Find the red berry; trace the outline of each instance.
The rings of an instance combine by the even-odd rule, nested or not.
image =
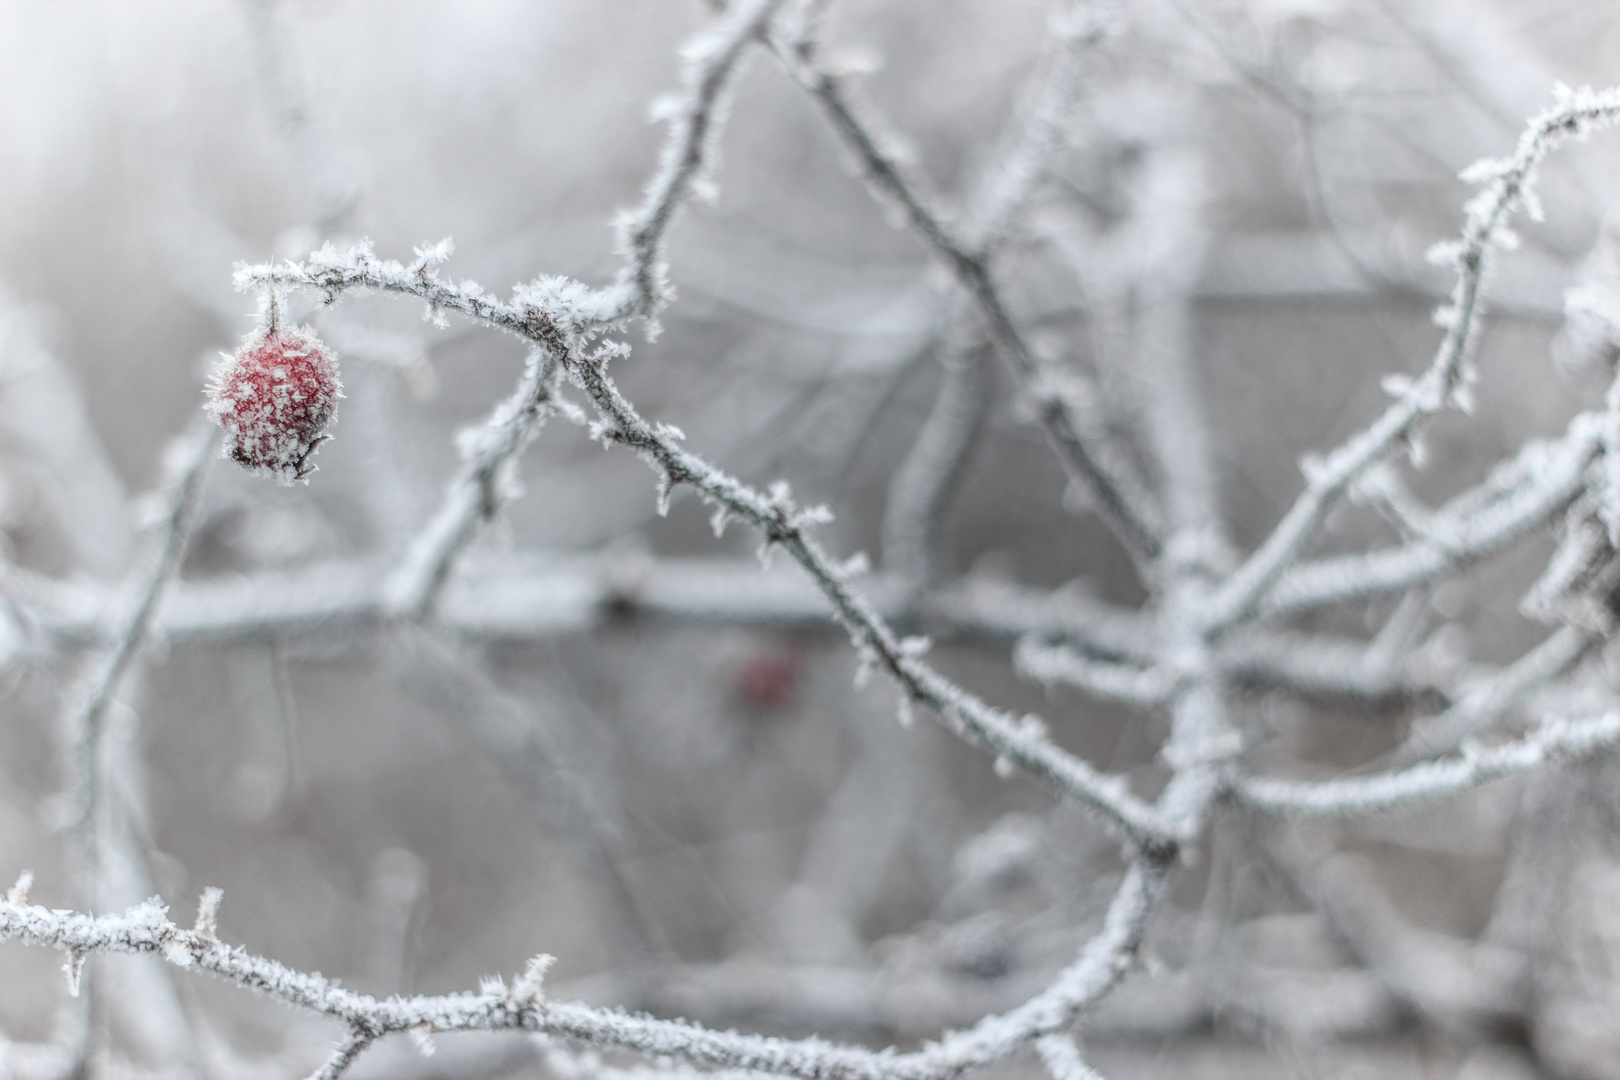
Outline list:
[[[800,675],[801,658],[797,652],[780,649],[760,652],[745,661],[735,675],[734,692],[749,709],[759,712],[771,712],[785,707],[793,700]]]
[[[205,412],[226,431],[225,453],[252,472],[270,475],[287,484],[306,478],[315,467],[308,461],[317,445],[329,437],[323,433],[334,417],[341,388],[336,362],[324,345],[306,328],[282,328],[250,334],[233,357],[223,358],[210,383]]]

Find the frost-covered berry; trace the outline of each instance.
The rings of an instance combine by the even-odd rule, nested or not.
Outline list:
[[[317,446],[328,437],[324,432],[333,419],[341,389],[337,365],[330,351],[308,329],[284,326],[271,330],[262,329],[249,336],[233,356],[223,357],[212,375],[205,412],[225,431],[225,453],[252,472],[273,476],[286,485],[306,478],[315,467],[308,461]]]

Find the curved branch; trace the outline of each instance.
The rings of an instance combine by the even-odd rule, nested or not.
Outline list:
[[[219,941],[212,933],[176,927],[161,904],[152,900],[118,915],[93,916],[0,900],[0,937],[61,949],[78,958],[95,953],[151,953],[176,966],[206,971],[294,1006],[345,1022],[354,1034],[326,1064],[344,1067],[368,1043],[390,1033],[522,1030],[725,1069],[741,1069],[816,1080],[950,1080],[964,1072],[1006,1059],[1041,1037],[1064,1029],[1116,985],[1128,968],[1163,889],[1168,862],[1145,856],[1127,870],[1098,933],[1046,990],[1008,1013],[992,1016],[912,1053],[877,1051],[809,1039],[797,1041],[711,1030],[688,1022],[662,1020],[574,1003],[551,1003],[542,996],[540,978],[549,957],[539,957],[510,989],[497,980],[481,992],[379,999],[342,988],[319,974],[301,972]]]
[[[667,234],[685,201],[713,169],[718,152],[718,136],[725,120],[728,93],[737,76],[746,50],[764,31],[782,0],[745,0],[732,6],[712,30],[688,42],[682,50],[685,94],[673,112],[671,130],[642,205],[620,221],[620,241],[627,263],[615,288],[605,295],[597,319],[603,327],[636,317],[652,318],[673,298],[665,256]]]

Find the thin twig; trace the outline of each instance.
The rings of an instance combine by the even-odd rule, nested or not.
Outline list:
[[[148,639],[156,610],[168,584],[178,573],[199,496],[202,477],[221,433],[213,424],[202,424],[175,444],[168,460],[159,545],[152,564],[129,584],[129,607],[111,647],[96,660],[84,691],[66,722],[74,744],[74,824],[82,836],[87,877],[83,887],[90,890],[94,875],[94,824],[100,792],[98,764],[105,717],[125,676]]]
[[[1557,631],[1517,660],[1470,689],[1445,712],[1414,725],[1413,734],[1393,754],[1391,762],[1398,767],[1449,750],[1468,739],[1478,736],[1522,701],[1526,694],[1561,674],[1588,653],[1602,639],[1595,633],[1583,627],[1566,626]]]
[[[350,1029],[346,1037],[334,1050],[327,1060],[310,1075],[309,1080],[338,1080],[343,1074],[379,1036],[360,1025],[354,1025]]]
[[[1047,685],[1062,684],[1075,687],[1094,697],[1121,702],[1140,708],[1164,705],[1176,690],[1180,680],[1177,674],[1163,668],[1141,669],[1089,658],[1064,645],[1045,644],[1032,635],[1018,641],[1013,654],[1014,666],[1021,676]]]
[[[1053,12],[1050,36],[1051,54],[1026,97],[1028,101],[1010,151],[992,167],[973,202],[969,232],[975,239],[974,246],[988,257],[998,250],[1019,224],[1032,198],[1046,179],[1052,160],[1065,143],[1065,130],[1081,92],[1087,59],[1118,25],[1118,5],[1110,0],[1080,0],[1065,4]]]
[[[552,407],[559,366],[551,353],[536,348],[529,357],[523,378],[512,396],[501,403],[482,426],[463,433],[460,443],[465,465],[451,483],[436,515],[414,540],[384,588],[384,614],[389,618],[422,619],[435,609],[456,560],[475,537],[480,526],[492,521],[517,486],[512,473],[517,458],[537,435]]]
[[[1421,804],[1454,795],[1489,782],[1542,767],[1551,761],[1586,757],[1620,742],[1620,711],[1582,720],[1549,720],[1523,738],[1486,749],[1466,747],[1460,756],[1369,776],[1315,781],[1246,778],[1237,782],[1233,793],[1241,803],[1266,812],[1296,816],[1349,817]]]
[[[1296,563],[1283,572],[1258,607],[1258,616],[1273,620],[1347,602],[1403,592],[1450,576],[1469,564],[1496,553],[1562,512],[1585,489],[1587,468],[1599,450],[1596,414],[1580,414],[1571,422],[1567,436],[1551,444],[1538,443],[1527,446],[1519,456],[1536,461],[1528,481],[1511,493],[1468,513],[1439,512],[1434,517],[1436,531],[1446,538],[1444,544],[1424,537],[1399,546],[1364,553]]]
[[[933,546],[940,516],[962,472],[982,426],[989,402],[989,378],[983,361],[977,350],[949,347],[941,360],[942,377],[935,402],[910,451],[890,484],[882,526],[883,565],[918,589],[932,582],[938,570]]]
[[[993,343],[1034,403],[1036,415],[1048,439],[1072,479],[1095,497],[1098,512],[1133,553],[1149,559],[1159,552],[1157,516],[1138,481],[1123,468],[1123,463],[1085,437],[1067,399],[1044,373],[994,281],[986,255],[953,232],[943,215],[930,206],[918,182],[907,174],[899,155],[886,145],[878,126],[859,114],[847,91],[845,78],[814,62],[813,55],[791,43],[777,42],[776,52],[789,72],[819,104],[841,140],[856,157],[864,180],[881,201],[898,206],[911,228],[977,304]]]
[[[615,289],[603,296],[598,325],[613,325],[635,317],[654,318],[673,296],[665,255],[668,232],[694,187],[706,182],[716,163],[719,133],[724,124],[729,90],[735,81],[747,49],[763,32],[782,0],[744,0],[731,6],[711,30],[687,43],[682,50],[684,95],[672,114],[670,133],[641,207],[625,216],[620,223],[620,243],[628,262]]]
[[[963,330],[958,324],[941,335],[947,346],[941,361],[943,373],[934,406],[890,485],[883,523],[883,562],[920,588],[933,580],[933,540],[939,517],[975,443],[989,404],[989,379],[979,352],[961,341]],[[1037,80],[1010,151],[989,170],[974,200],[974,221],[968,228],[983,259],[993,259],[1014,232],[1064,140],[1064,129],[1079,92],[1084,62],[1092,48],[1105,37],[1115,14],[1107,4],[1078,3],[1055,15],[1053,54]],[[960,313],[954,305],[947,324],[959,323]],[[802,43],[815,41],[806,29],[797,39]]]

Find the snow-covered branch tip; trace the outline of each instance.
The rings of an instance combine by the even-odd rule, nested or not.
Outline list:
[[[1525,737],[1488,748],[1466,743],[1460,756],[1375,775],[1316,781],[1246,778],[1236,782],[1233,795],[1243,804],[1265,812],[1293,816],[1349,817],[1405,807],[1446,798],[1497,779],[1532,771],[1554,761],[1580,759],[1609,749],[1620,742],[1620,710],[1584,720],[1549,719]]]
[[[1367,469],[1411,435],[1418,423],[1449,405],[1468,410],[1473,373],[1471,358],[1477,335],[1487,257],[1492,246],[1510,249],[1517,243],[1506,223],[1511,214],[1523,208],[1533,220],[1541,220],[1541,210],[1534,191],[1539,165],[1559,145],[1614,123],[1620,115],[1620,88],[1575,91],[1561,85],[1555,89],[1555,104],[1530,121],[1512,158],[1482,160],[1463,172],[1463,178],[1486,186],[1467,203],[1460,239],[1434,248],[1431,258],[1454,267],[1457,279],[1448,302],[1438,310],[1435,321],[1446,330],[1430,367],[1418,379],[1392,375],[1384,385],[1396,399],[1376,421],[1326,455],[1303,462],[1307,487],[1269,535],[1212,597],[1204,617],[1210,632],[1220,632],[1250,615],[1321,525],[1335,501]]]

